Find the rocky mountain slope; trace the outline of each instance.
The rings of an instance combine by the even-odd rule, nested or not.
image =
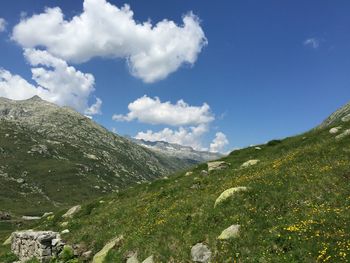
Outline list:
[[[83,248],[83,252],[70,255],[80,261],[107,262],[148,262],[299,262],[350,262],[350,132],[350,123],[342,114],[332,119],[331,123],[300,135],[282,140],[275,140],[265,144],[234,151],[220,162],[201,164],[192,169],[177,174],[167,179],[156,180],[150,184],[143,184],[84,204],[81,209],[70,218],[62,217],[66,210],[44,219],[34,226],[38,230],[52,230],[64,233],[61,237],[75,248]],[[8,251],[10,247],[2,246],[3,252]],[[7,254],[4,258],[9,258],[12,254]]]
[[[61,107],[43,100],[38,97],[34,97],[28,100],[15,101],[0,97],[0,210],[29,212],[50,210],[57,206],[72,204],[111,192],[115,192],[130,184],[147,182],[186,167],[187,163],[175,158],[170,158],[153,152],[137,145],[122,137],[112,133],[88,118],[67,107]]]
[[[153,142],[127,137],[131,141],[136,143],[153,151],[157,152],[166,156],[172,157],[184,160],[190,164],[194,164],[217,159],[223,157],[223,154],[205,151],[197,151],[192,148],[188,146],[184,146],[177,144],[170,143],[163,141],[157,141]]]

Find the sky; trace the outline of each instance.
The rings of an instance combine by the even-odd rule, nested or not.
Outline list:
[[[321,122],[331,113],[350,100],[350,2],[346,0],[332,1],[319,0],[301,1],[259,0],[209,1],[179,0],[175,1],[153,0],[146,1],[92,0],[77,1],[63,0],[18,0],[14,1],[0,1],[0,96],[21,100],[36,95],[62,106],[72,107],[114,132],[146,140],[161,140],[191,146],[196,149],[223,152],[301,133],[312,128]]]

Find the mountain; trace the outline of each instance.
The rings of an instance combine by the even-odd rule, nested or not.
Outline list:
[[[0,204],[1,210],[29,212],[50,210],[55,206],[69,205],[96,197],[109,192],[115,192],[133,183],[147,182],[189,166],[184,162],[176,158],[172,158],[157,154],[107,130],[90,119],[67,107],[59,107],[36,96],[28,100],[16,101],[0,98]]]
[[[192,147],[187,146],[183,146],[178,144],[169,143],[164,141],[157,141],[153,142],[140,139],[130,138],[132,137],[126,137],[130,140],[135,143],[166,156],[171,157],[177,158],[183,160],[189,164],[194,164],[217,159],[223,157],[223,154],[205,151],[195,151]]]
[[[323,128],[328,127],[337,123],[340,123],[344,121],[349,121],[350,119],[350,102],[348,103],[336,111],[332,114],[317,127],[319,128]]]
[[[71,231],[63,236],[70,245],[77,244],[87,252],[90,258],[104,247],[99,255],[108,254],[103,262],[125,262],[126,257],[133,255],[134,262],[141,262],[152,254],[155,262],[210,262],[231,262],[350,262],[350,182],[350,120],[346,119],[348,104],[331,117],[327,124],[300,135],[270,142],[265,144],[234,151],[227,156],[221,159],[221,163],[204,163],[166,179],[156,180],[149,184],[142,184],[83,204],[82,209],[69,220],[62,217],[65,209],[51,217],[43,219],[32,227],[39,230]],[[9,251],[8,247],[2,247],[3,251]],[[338,125],[343,128],[334,130]],[[107,243],[111,240],[119,243]]]

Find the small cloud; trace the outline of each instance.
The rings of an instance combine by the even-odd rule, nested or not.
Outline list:
[[[320,40],[316,38],[310,38],[308,39],[307,39],[303,42],[304,46],[308,46],[314,49],[315,49],[319,48],[320,44]]]
[[[0,33],[5,31],[6,29],[6,27],[7,23],[5,19],[1,18],[0,19]]]
[[[101,112],[102,100],[100,98],[96,98],[96,102],[88,108],[85,111],[86,114],[91,115],[101,114]]]
[[[210,145],[210,151],[213,152],[223,152],[225,146],[229,144],[229,142],[225,134],[221,132],[217,132],[216,135],[216,136],[213,141]]]

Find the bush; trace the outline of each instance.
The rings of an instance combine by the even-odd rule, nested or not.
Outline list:
[[[15,254],[8,252],[10,253],[3,254],[5,255],[0,256],[0,262],[5,263],[10,263],[14,262],[18,260],[18,258]]]
[[[268,142],[267,145],[268,146],[274,146],[281,143],[283,141],[279,140],[272,140]]]

